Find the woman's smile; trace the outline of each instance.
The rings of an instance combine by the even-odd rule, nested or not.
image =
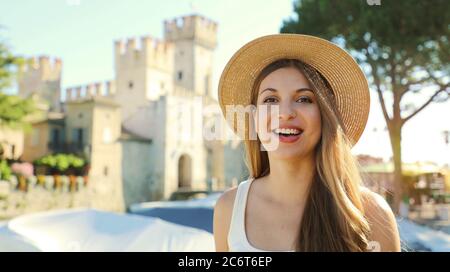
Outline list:
[[[272,131],[282,144],[283,143],[293,143],[297,141],[301,138],[303,131],[303,129],[297,127],[291,126],[285,126],[287,127],[283,127],[277,128],[273,130]]]

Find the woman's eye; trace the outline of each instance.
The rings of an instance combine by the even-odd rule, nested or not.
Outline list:
[[[263,103],[272,103],[277,102],[277,99],[273,97],[267,97],[269,98],[265,98],[263,101]]]
[[[297,101],[303,103],[312,103],[312,99],[306,96],[304,96],[300,97]]]

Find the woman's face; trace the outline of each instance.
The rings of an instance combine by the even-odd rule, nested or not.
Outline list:
[[[287,68],[281,68],[271,73],[263,79],[258,90],[256,124],[256,130],[260,139],[262,144],[269,153],[269,155],[279,159],[287,159],[304,157],[310,155],[319,141],[321,134],[321,117],[319,108],[315,94],[305,76],[299,70],[289,67]]]

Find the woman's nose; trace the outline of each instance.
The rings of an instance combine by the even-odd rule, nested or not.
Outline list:
[[[295,110],[290,103],[280,103],[279,106],[279,119],[282,120],[289,120],[295,118],[297,114]]]

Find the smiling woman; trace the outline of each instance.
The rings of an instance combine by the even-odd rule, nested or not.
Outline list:
[[[272,129],[271,131],[276,134],[281,142],[287,143],[291,143],[297,141],[300,137],[304,130],[300,126],[290,125],[283,125]],[[260,97],[262,101],[258,102],[258,104],[276,104],[280,102],[279,99],[280,92],[276,89],[268,87],[260,91],[258,97]],[[296,103],[301,103],[312,104],[314,99],[310,95],[314,96],[313,91],[309,88],[300,88],[293,92],[293,97]],[[276,71],[268,76],[269,78],[276,77],[275,80],[280,82],[281,84],[285,83],[283,76],[279,73],[283,73],[283,69],[281,72]],[[309,92],[313,94],[300,95],[300,94]],[[274,93],[267,95],[268,91]],[[289,77],[289,79],[295,79],[295,77]],[[266,95],[264,95],[265,91]]]
[[[291,34],[281,34],[262,37],[247,44],[236,53],[227,65],[222,75],[219,87],[219,99],[225,116],[228,105],[255,105],[257,114],[248,120],[246,133],[256,130],[257,140],[244,135],[250,177],[236,188],[230,189],[221,196],[216,204],[214,218],[214,233],[217,251],[379,251],[400,251],[399,237],[394,215],[384,200],[363,187],[356,162],[350,151],[361,135],[366,123],[369,109],[369,98],[367,82],[359,67],[345,51],[327,41],[311,36]],[[228,120],[235,131],[239,122]]]
[[[301,144],[284,145],[276,144],[277,148],[271,153],[280,159],[292,157],[301,157],[298,150],[302,150],[305,152],[310,152],[310,148],[305,148],[305,144],[315,146],[321,134],[321,117],[316,98],[314,92],[311,88],[310,84],[301,71],[303,70],[300,62],[291,60],[279,60],[266,67],[260,74],[256,80],[252,93],[252,104],[256,105],[258,110],[261,106],[277,107],[278,114],[269,114],[268,118],[261,118],[264,120],[254,120],[257,124],[257,134],[262,136],[265,132],[274,137],[266,137],[269,141],[283,143],[294,143],[298,141],[302,138]],[[260,138],[262,144],[268,151],[273,146],[266,145],[267,140]],[[270,113],[276,113],[276,110],[270,110]],[[257,114],[258,118],[262,114]],[[279,122],[274,122],[273,118]],[[271,124],[276,125],[271,128]]]

